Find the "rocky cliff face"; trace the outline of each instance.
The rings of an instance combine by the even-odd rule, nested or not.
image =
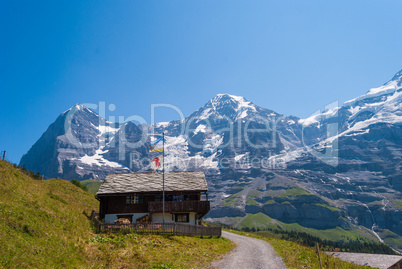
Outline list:
[[[107,174],[114,172],[129,172],[130,170],[117,161],[110,160],[103,158],[104,154],[108,153],[107,146],[112,141],[115,134],[119,132],[119,127],[112,123],[99,124],[101,121],[96,113],[81,105],[77,105],[62,113],[49,127],[46,131],[27,153],[21,158],[20,165],[25,165],[27,169],[39,172],[47,178],[84,179],[94,178],[97,179],[106,177]]]
[[[63,113],[49,128],[21,160],[21,164],[48,177],[62,177],[68,179],[104,178],[110,172],[149,171],[148,153],[149,133],[166,133],[166,171],[202,170],[207,174],[213,206],[208,216],[212,221],[224,221],[236,225],[249,214],[261,212],[284,223],[297,223],[303,226],[318,229],[340,227],[347,229],[365,227],[373,233],[386,239],[386,234],[395,233],[398,240],[392,240],[393,247],[401,249],[402,224],[402,174],[401,170],[402,162],[402,71],[386,84],[340,106],[331,107],[306,119],[281,115],[271,110],[259,107],[241,97],[225,94],[219,94],[189,116],[179,121],[137,126],[130,122],[119,125],[104,120],[88,108],[78,105]]]

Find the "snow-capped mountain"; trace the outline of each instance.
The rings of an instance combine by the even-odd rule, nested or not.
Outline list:
[[[177,121],[149,126],[152,132],[160,133],[164,132],[167,136],[166,164],[168,170],[199,169],[219,174],[224,167],[217,160],[224,158],[230,159],[232,163],[226,166],[230,167],[248,156],[262,156],[267,157],[300,147],[301,143],[300,138],[301,130],[296,117],[287,117],[270,110],[259,107],[242,97],[226,94],[218,94],[197,111],[181,121]],[[181,166],[178,161],[181,160]]]
[[[337,107],[331,107],[306,119],[281,115],[271,110],[260,107],[242,97],[219,93],[198,110],[182,120],[138,126],[130,122],[119,125],[106,121],[90,109],[78,104],[61,114],[21,160],[21,164],[46,176],[70,179],[103,178],[110,172],[149,171],[148,133],[165,133],[165,165],[167,171],[202,170],[206,173],[213,205],[212,209],[208,216],[210,220],[224,222],[239,226],[255,213],[262,213],[283,223],[298,223],[303,226],[318,229],[341,227],[345,229],[358,228],[365,237],[376,236],[402,251],[402,216],[401,212],[402,194],[402,71],[399,71],[389,82]],[[266,226],[258,221],[254,225]]]
[[[299,122],[305,126],[309,126],[313,125],[319,128],[323,125],[328,124],[328,119],[339,118],[339,136],[348,136],[362,132],[366,132],[370,126],[378,123],[399,124],[402,122],[402,113],[401,109],[402,95],[402,71],[400,71],[388,82],[381,87],[370,89],[366,94],[346,102],[340,107],[336,107],[319,114],[310,117],[306,119],[301,119]]]
[[[212,120],[218,118],[220,119],[225,118],[229,118],[232,122],[248,118],[254,116],[259,115],[264,112],[277,116],[278,114],[272,111],[261,108],[248,101],[243,97],[226,94],[219,94],[206,103],[206,105],[195,112],[189,118],[196,118],[198,122],[205,120]]]
[[[91,110],[82,105],[77,104],[61,114],[32,147],[21,159],[20,164],[26,166],[27,169],[38,171],[47,178],[86,179],[91,178],[102,179],[108,174],[114,172],[130,172],[124,162],[108,157],[113,154],[110,148],[110,144],[119,136],[121,127],[114,123],[108,122],[101,118]],[[133,128],[139,129],[136,125]]]
[[[337,141],[337,147],[336,151],[339,162],[339,166],[330,170],[335,171],[366,170],[382,173],[396,190],[402,191],[401,166],[402,150],[401,146],[402,136],[402,71],[400,71],[388,82],[380,87],[369,90],[366,94],[346,102],[340,107],[336,107],[306,119],[298,120],[302,125],[303,131],[311,132],[315,132],[316,136],[314,139],[319,142],[313,147],[318,151],[330,150],[328,145],[333,141]],[[331,136],[327,136],[327,126],[334,122],[335,120],[338,126],[338,130],[336,134]],[[306,158],[306,165],[311,166],[312,161]]]

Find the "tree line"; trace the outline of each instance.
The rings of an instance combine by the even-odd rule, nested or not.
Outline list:
[[[292,231],[268,228],[263,229],[252,227],[253,228],[246,227],[240,228],[242,229],[235,228],[230,225],[219,223],[220,224],[210,223],[208,225],[218,225],[224,228],[253,233],[260,236],[267,237],[271,237],[284,240],[292,241],[305,246],[314,247],[319,243],[323,251],[335,251],[346,252],[365,253],[398,255],[395,251],[387,245],[383,243],[370,241],[363,239],[355,239],[334,241],[323,239],[305,232]]]

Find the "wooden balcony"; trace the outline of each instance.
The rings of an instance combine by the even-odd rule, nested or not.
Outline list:
[[[92,210],[91,218],[95,227],[98,232],[120,232],[121,230],[135,232],[135,233],[156,234],[176,235],[195,236],[216,236],[220,237],[222,233],[221,227],[213,227],[209,226],[193,225],[185,223],[142,223],[120,224],[110,224],[101,222],[98,218],[99,214]]]
[[[210,209],[210,202],[208,201],[179,201],[181,202],[176,201],[172,202],[173,201],[165,201],[165,212],[171,213],[180,212],[193,212],[206,214]],[[149,202],[148,205],[148,211],[151,213],[158,213],[163,211],[163,203],[161,202]]]

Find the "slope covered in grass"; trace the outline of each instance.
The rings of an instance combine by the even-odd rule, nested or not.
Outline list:
[[[86,192],[67,181],[58,179],[46,180],[35,180],[6,162],[0,161],[0,267],[13,268],[57,268],[61,267],[76,268],[150,268],[157,267],[184,268],[205,266],[233,248],[233,244],[229,241],[222,238],[207,239],[180,237],[154,236],[129,234],[95,234],[87,217],[93,209],[97,209],[99,205],[93,194]]]
[[[82,184],[88,187],[88,192],[95,194],[99,189],[100,185],[104,182],[103,181],[92,179],[87,179],[89,180],[85,180],[81,181]]]
[[[378,241],[378,239],[370,233],[367,229],[363,227],[359,227],[359,229],[345,230],[339,227],[328,229],[321,229],[321,230],[310,228],[304,227],[297,223],[285,223],[271,218],[263,213],[260,212],[255,214],[248,214],[240,220],[239,218],[237,229],[247,229],[257,228],[263,230],[265,229],[282,230],[307,233],[317,237],[323,240],[328,240],[338,242],[347,242],[359,239],[359,240],[364,241]]]
[[[75,266],[85,263],[81,242],[90,237],[91,228],[90,223],[84,212],[89,213],[98,207],[98,203],[92,194],[87,193],[68,182],[60,179],[44,180],[35,180],[5,162],[0,162],[0,236],[1,240],[0,249],[0,263],[5,266],[20,267],[29,266],[34,267],[49,266],[60,266],[64,265]]]

